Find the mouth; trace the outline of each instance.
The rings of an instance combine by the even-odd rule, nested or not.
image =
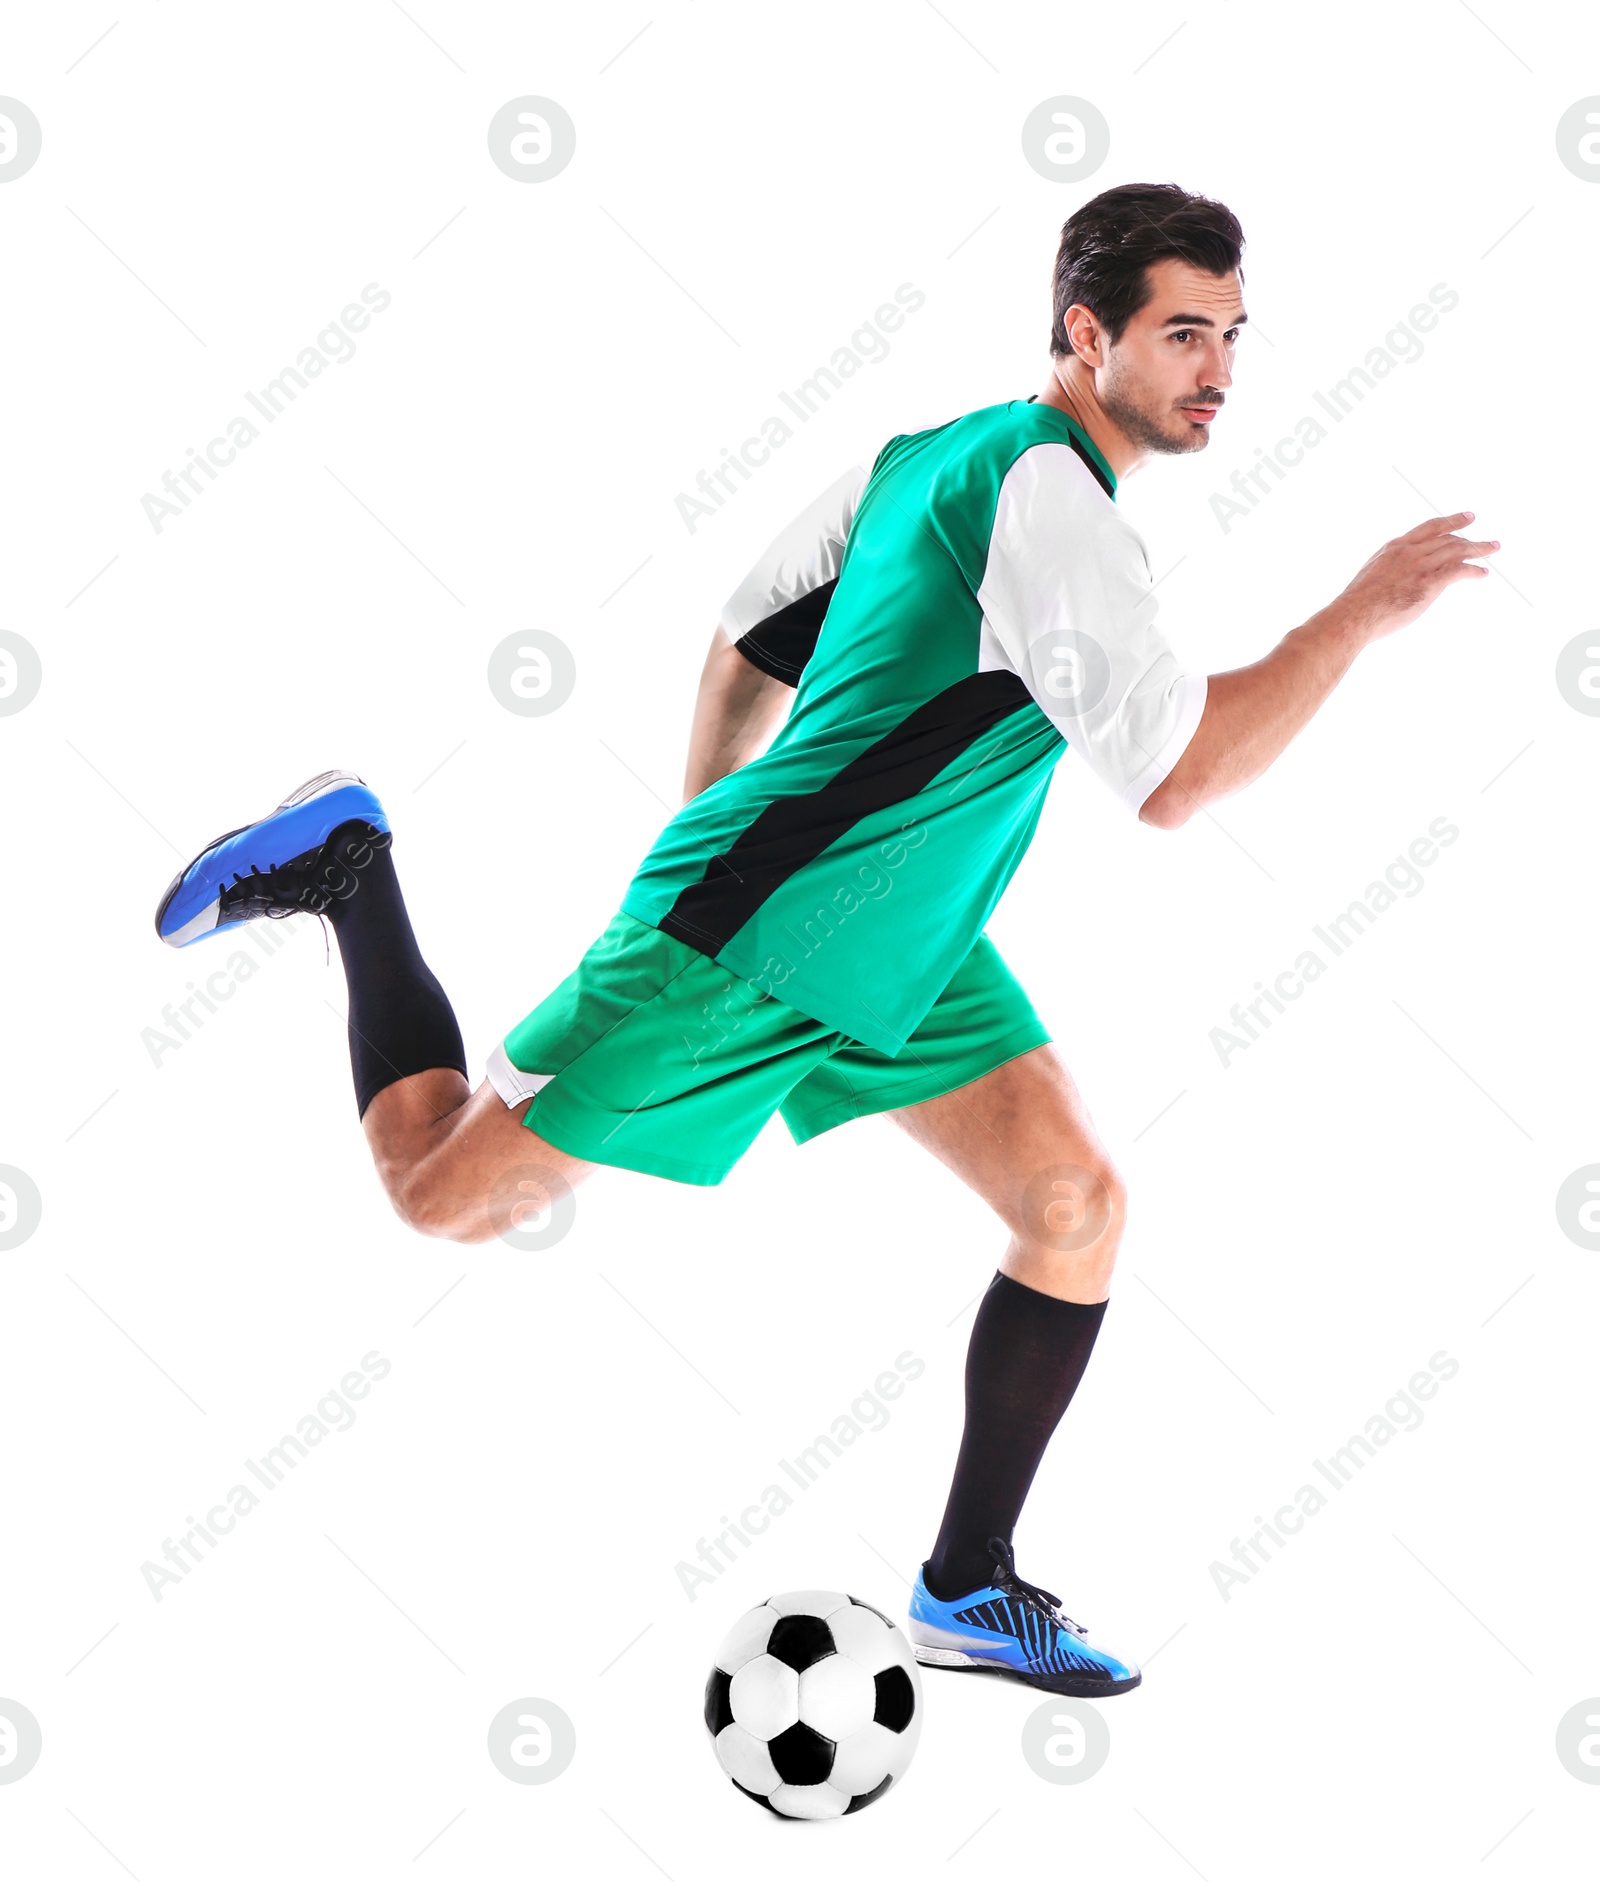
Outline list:
[[[1178,408],[1182,414],[1192,422],[1208,425],[1216,416],[1221,407],[1213,405],[1192,405]]]

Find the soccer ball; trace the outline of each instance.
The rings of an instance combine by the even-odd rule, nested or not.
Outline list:
[[[737,1789],[781,1816],[823,1820],[855,1812],[881,1797],[909,1766],[922,1725],[921,1685],[913,1649],[898,1627],[872,1607],[845,1594],[805,1591],[774,1596],[742,1617],[724,1639],[706,1686],[704,1716],[718,1762]]]

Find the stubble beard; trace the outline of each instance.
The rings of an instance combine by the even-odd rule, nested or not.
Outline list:
[[[1184,455],[1204,450],[1209,442],[1209,425],[1195,425],[1170,408],[1159,410],[1152,404],[1140,402],[1129,382],[1129,376],[1113,365],[1107,373],[1098,395],[1101,406],[1129,439],[1144,450],[1165,455]],[[1176,434],[1165,427],[1175,419],[1182,429]]]

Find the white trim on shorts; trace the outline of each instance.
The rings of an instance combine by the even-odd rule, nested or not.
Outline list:
[[[555,1074],[525,1072],[511,1063],[503,1043],[497,1046],[487,1061],[486,1070],[487,1080],[508,1107],[526,1102],[551,1081]]]

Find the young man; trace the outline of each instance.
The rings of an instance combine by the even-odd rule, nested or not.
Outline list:
[[[701,1185],[719,1183],[776,1109],[798,1142],[853,1117],[884,1111],[989,1202],[1011,1238],[976,1316],[967,1359],[965,1427],[943,1523],[912,1595],[910,1637],[925,1664],[1001,1671],[1048,1691],[1108,1696],[1141,1679],[1014,1569],[1012,1531],[1044,1450],[1082,1376],[1100,1326],[1125,1212],[1124,1187],[1045,1028],[982,929],[1031,838],[1054,767],[1070,745],[1142,821],[1169,830],[1269,767],[1367,644],[1410,622],[1498,545],[1454,535],[1471,513],[1432,519],[1376,552],[1344,592],[1254,665],[1209,677],[1184,669],[1157,630],[1146,550],[1115,505],[1118,483],[1151,455],[1199,452],[1224,401],[1241,326],[1240,227],[1228,209],[1168,184],[1106,191],[1066,222],[1055,268],[1050,372],[1042,391],[888,443],[870,469],[845,476],[773,543],[724,609],[699,688],[683,807],[644,860],[617,915],[570,976],[497,1046],[475,1092],[450,1004],[419,954],[392,865],[388,819],[375,795],[347,772],[313,779],[270,816],[213,844],[171,885],[156,917],[161,937],[182,946],[238,921],[309,908],[330,918],[348,978],[350,1046],[360,1115],[382,1181],[399,1215],[422,1233],[480,1243],[607,1164]]]

